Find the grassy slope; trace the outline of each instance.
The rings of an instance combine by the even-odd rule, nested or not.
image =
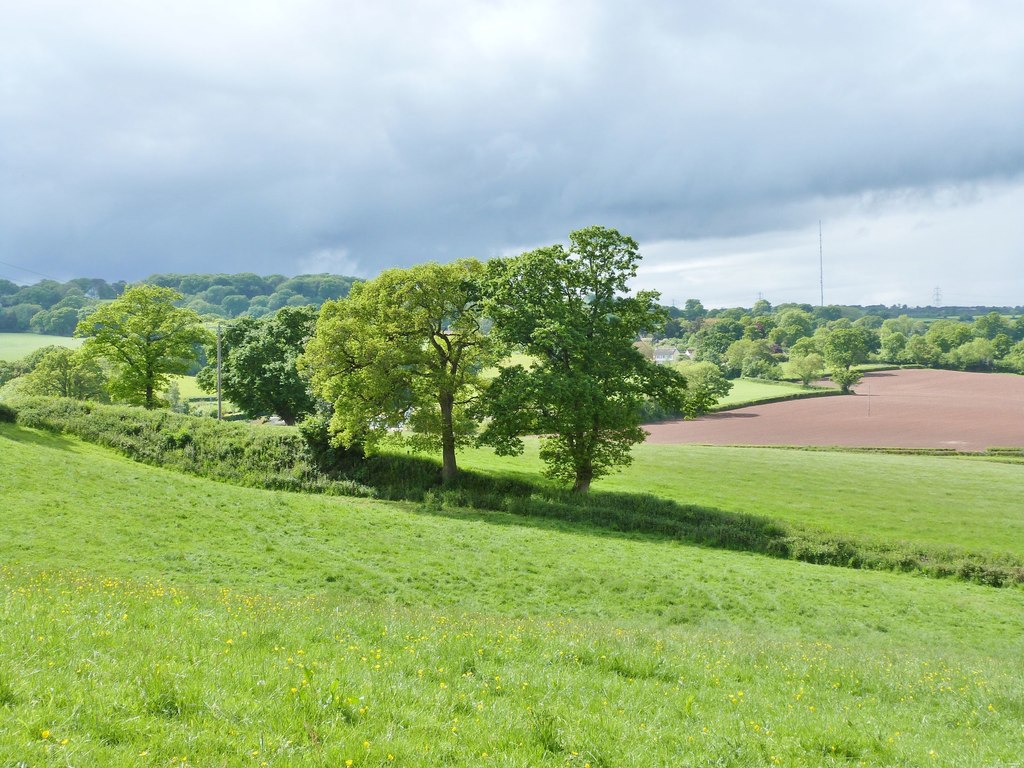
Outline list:
[[[642,445],[635,448],[633,465],[594,484],[597,490],[644,492],[685,503],[776,518],[864,540],[908,542],[994,554],[1005,553],[1024,558],[1024,475],[1018,466],[947,457],[680,445]],[[542,467],[537,455],[537,441],[528,441],[525,455],[513,459],[498,457],[488,450],[466,450],[460,455],[463,467],[537,477]]]
[[[696,764],[749,765],[907,764],[1000,765],[1016,759],[1024,701],[1024,591],[812,566],[503,515],[433,514],[413,505],[282,494],[235,488],[138,465],[79,442],[0,424],[0,598],[6,619],[0,623],[0,713],[0,758],[113,765],[163,764],[187,755],[191,764],[353,765],[424,764],[669,765],[688,756]]]
[[[42,347],[50,345],[55,345],[76,348],[82,344],[84,339],[28,333],[0,333],[0,360],[9,361],[17,360]]]

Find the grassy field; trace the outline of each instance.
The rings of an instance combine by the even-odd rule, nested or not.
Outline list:
[[[807,396],[819,396],[823,390],[819,387],[806,387],[800,384],[789,382],[777,382],[764,380],[739,378],[732,380],[732,387],[729,394],[720,400],[715,410],[740,407],[781,398]]]
[[[19,359],[44,346],[55,345],[76,348],[82,344],[83,339],[67,337],[45,335],[30,333],[0,333],[0,360],[11,361]]]
[[[645,492],[686,504],[763,516],[862,540],[945,548],[1024,558],[1024,513],[1019,500],[1024,497],[1024,476],[1019,465],[982,461],[968,458],[763,448],[680,445],[640,445],[634,449],[634,464],[594,484],[600,491]],[[538,479],[542,469],[536,440],[529,440],[522,457],[499,457],[484,449],[466,450],[461,453],[462,467]]]
[[[198,415],[216,415],[216,393],[207,393],[199,387],[195,376],[179,375],[170,378],[178,387],[179,398],[190,406],[192,413]],[[236,417],[241,418],[239,410],[235,405],[226,399],[222,399],[222,414],[226,417]]]
[[[185,400],[215,398],[215,393],[212,395],[201,389],[198,384],[195,376],[175,376],[171,379],[177,384],[181,398]]]
[[[703,765],[1013,765],[1018,757],[1024,704],[1024,590],[832,568],[683,545],[675,541],[496,513],[433,511],[421,505],[286,494],[232,487],[136,464],[72,439],[0,424],[0,605],[0,765],[256,765],[365,766],[407,765],[598,766]]]

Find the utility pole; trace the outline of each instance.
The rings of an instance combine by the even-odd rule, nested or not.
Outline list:
[[[222,421],[222,396],[221,379],[222,357],[222,327],[220,322],[217,325],[217,419]]]

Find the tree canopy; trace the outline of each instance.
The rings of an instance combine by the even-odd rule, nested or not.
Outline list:
[[[288,425],[294,424],[297,419],[313,411],[314,401],[307,380],[299,375],[295,362],[315,329],[317,310],[310,306],[300,307],[283,307],[272,316],[263,318],[243,317],[228,326],[222,334],[222,393],[249,418],[275,413]],[[197,377],[199,385],[208,392],[216,392],[216,348],[213,344],[207,351],[207,359],[215,362],[200,371]]]
[[[361,444],[370,451],[383,440],[406,440],[418,447],[442,451],[442,480],[449,481],[457,474],[456,447],[470,438],[476,427],[468,408],[481,391],[483,368],[493,362],[490,340],[483,334],[481,283],[484,266],[475,260],[462,260],[444,265],[429,263],[406,269],[390,269],[369,282],[356,284],[347,298],[324,304],[314,334],[299,364],[309,374],[314,391],[335,406],[331,427],[341,445]]]
[[[488,314],[495,323],[491,334],[510,348],[521,349],[538,361],[530,369],[520,365],[503,368],[488,390],[486,402],[487,423],[480,439],[504,456],[523,451],[522,435],[542,434],[541,456],[547,465],[546,475],[573,483],[574,491],[587,492],[592,480],[631,460],[630,448],[645,438],[640,425],[640,406],[649,399],[683,411],[685,380],[677,371],[650,364],[634,346],[636,336],[665,324],[666,312],[656,304],[658,293],[645,290],[629,297],[627,281],[634,276],[640,258],[636,242],[614,230],[595,226],[571,233],[569,249],[557,245],[541,248],[511,259],[492,261],[488,278]]]
[[[862,329],[852,328],[837,328],[827,334],[822,345],[822,355],[831,372],[832,380],[840,386],[842,392],[846,393],[862,379],[861,374],[853,369],[853,365],[863,362],[866,358],[869,350]]]
[[[75,333],[86,338],[83,350],[87,356],[105,358],[114,367],[108,390],[115,399],[152,408],[162,404],[158,394],[165,388],[171,375],[186,373],[195,358],[195,346],[208,341],[210,336],[195,313],[190,310],[174,307],[174,302],[182,297],[170,288],[141,284],[128,289],[118,298],[97,308],[93,313],[79,323]]]
[[[27,394],[45,395],[87,400],[108,401],[109,397],[106,390],[107,378],[99,363],[80,350],[73,350],[65,347],[49,346],[24,378],[25,382],[22,391]]]

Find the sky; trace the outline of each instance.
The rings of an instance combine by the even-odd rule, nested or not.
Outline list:
[[[370,278],[385,268],[466,257],[493,258],[567,240],[569,231],[598,223],[637,239],[644,257],[633,287],[660,290],[666,304],[697,297],[707,306],[750,306],[754,301],[918,305],[1024,305],[1024,6],[1016,0],[842,0],[757,2],[460,0],[369,2],[318,0],[177,0],[173,3],[117,0],[0,0],[0,276],[21,283],[86,276],[134,281],[157,272],[338,273]]]

